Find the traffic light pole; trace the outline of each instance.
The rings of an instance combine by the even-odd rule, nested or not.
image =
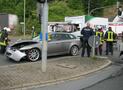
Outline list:
[[[41,19],[41,25],[42,39],[42,47],[41,45],[42,49],[42,53],[41,51],[42,55],[42,72],[46,72],[47,62],[47,46],[48,32],[48,5],[47,0],[44,1],[46,2],[42,3],[41,4],[40,6],[41,10],[40,8],[41,12],[40,11]]]
[[[46,72],[47,58],[47,37],[48,33],[47,35],[48,30],[47,32],[48,28],[48,5],[47,0],[46,0],[43,7],[43,11],[42,16],[43,14],[42,21],[43,21],[42,24],[43,28],[42,26],[42,37],[43,35],[42,40],[42,72]]]

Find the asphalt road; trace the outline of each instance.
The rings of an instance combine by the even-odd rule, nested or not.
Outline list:
[[[123,83],[123,69],[120,73],[120,76],[119,74],[114,77],[108,79],[98,83],[88,88],[82,89],[83,90],[123,90],[123,85],[122,87]],[[19,61],[21,62],[16,62],[12,60],[7,59],[4,55],[0,55],[0,66],[7,65],[17,64],[22,63],[26,63],[30,62],[26,60]],[[119,63],[120,58],[119,57],[119,51],[115,51],[113,56],[109,55],[109,58],[115,63],[113,64],[119,65],[122,63]],[[52,57],[48,57],[48,60],[55,58],[67,57],[67,55],[65,56],[60,56]]]
[[[123,90],[123,69],[121,73],[121,74],[109,79],[105,80],[90,87],[85,89],[81,89],[84,90]]]
[[[17,63],[13,61],[6,58],[5,55],[1,55],[0,53],[0,66],[7,65],[15,64]]]
[[[18,62],[7,58],[5,55],[1,54],[0,55],[0,66],[9,65],[17,64],[22,63],[28,63],[30,61],[24,60]]]
[[[17,64],[24,63],[28,63],[31,62],[25,59],[22,60],[18,62],[7,58],[5,55],[1,55],[0,53],[0,66],[9,65]],[[46,59],[51,60],[64,57],[68,57],[70,55],[58,55],[60,56],[55,56],[49,57]],[[40,60],[39,59],[39,61],[40,61]]]
[[[123,90],[123,70],[120,71],[120,72],[115,75],[115,76],[105,80],[94,85],[88,88],[84,89],[81,90]],[[113,56],[109,55],[110,61],[111,59],[114,63],[114,65],[119,65],[123,64],[123,60],[120,60],[119,55],[119,51],[115,51]]]

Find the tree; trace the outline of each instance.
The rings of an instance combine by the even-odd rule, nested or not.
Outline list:
[[[76,9],[81,10],[83,9],[83,5],[82,0],[68,0],[68,4],[67,2],[69,8],[76,10]]]
[[[96,8],[107,6],[115,4],[117,0],[90,0],[90,11]],[[82,2],[84,6],[85,9],[84,10],[85,14],[89,13],[88,12],[88,6],[89,0],[82,0]],[[94,16],[102,16],[103,12],[103,8],[101,9],[96,10],[91,14]]]
[[[77,16],[86,15],[88,11],[88,0],[51,0],[51,2],[49,2],[49,21],[64,21],[65,16]],[[24,11],[23,8],[24,10],[23,5],[24,7],[24,1],[22,0],[0,0],[0,13],[16,14],[19,17],[19,21],[22,22],[23,22],[24,14],[23,16]],[[38,27],[40,27],[39,21],[37,15],[38,17],[36,10],[36,5],[37,1],[35,0],[26,0],[26,29],[30,30],[32,26],[33,25],[34,25]],[[104,6],[113,5],[111,4],[116,4],[116,1],[118,0],[90,0],[90,11],[96,8],[98,8]],[[104,9],[97,9],[99,10],[95,10],[92,14],[94,16],[102,16],[103,10]]]

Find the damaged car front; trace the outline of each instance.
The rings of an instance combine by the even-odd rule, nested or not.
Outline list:
[[[7,57],[12,59],[16,61],[19,61],[24,58],[27,58],[32,61],[37,61],[35,60],[39,59],[40,55],[39,48],[38,46],[40,46],[40,42],[31,40],[24,40],[26,41],[21,41],[14,43],[16,44],[11,45],[6,48],[6,53],[5,53]],[[36,55],[37,53],[36,49],[37,51],[38,49],[38,54],[39,52],[38,56]],[[33,53],[32,51],[33,49]]]

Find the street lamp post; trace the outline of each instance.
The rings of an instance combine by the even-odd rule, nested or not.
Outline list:
[[[117,10],[119,8],[120,4],[119,0],[117,0],[116,4],[117,6]]]
[[[24,31],[23,29],[24,35],[24,39],[25,37],[25,12],[26,0],[24,0],[24,16],[23,14],[24,18]]]
[[[88,14],[89,16],[90,8],[90,1],[92,0],[88,0]]]

